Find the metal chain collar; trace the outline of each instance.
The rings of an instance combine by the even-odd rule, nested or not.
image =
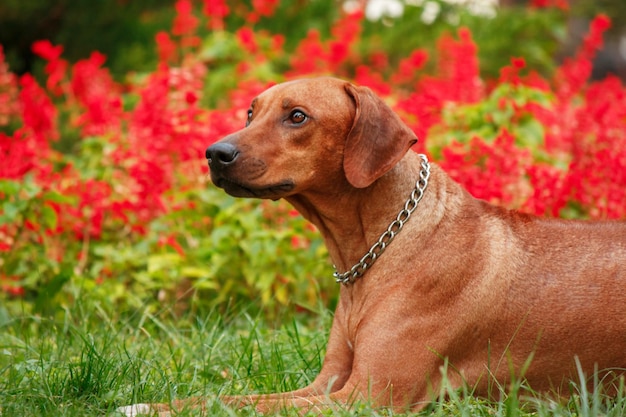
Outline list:
[[[396,218],[378,240],[360,260],[359,262],[346,272],[340,273],[335,269],[334,275],[336,282],[346,285],[352,283],[358,278],[362,276],[373,264],[400,231],[408,220],[417,207],[425,192],[428,182],[430,174],[430,165],[425,154],[419,154],[422,160],[420,174],[418,181],[409,198],[405,203],[404,207],[399,213]]]

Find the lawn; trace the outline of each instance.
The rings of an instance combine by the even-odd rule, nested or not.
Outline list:
[[[332,313],[321,306],[318,314],[306,316],[288,313],[271,324],[260,316],[251,316],[243,306],[234,306],[225,311],[208,312],[205,317],[173,317],[165,306],[162,311],[150,313],[145,309],[123,319],[110,317],[94,303],[87,300],[78,302],[56,320],[32,316],[18,317],[0,322],[0,401],[3,416],[114,416],[116,407],[137,402],[167,402],[171,399],[206,395],[209,406],[204,414],[196,410],[183,410],[179,415],[241,416],[258,415],[253,409],[233,410],[215,401],[215,395],[283,391],[304,386],[312,381],[322,364],[328,328],[332,319]],[[626,411],[626,397],[609,398],[594,393],[592,380],[586,391],[579,382],[572,385],[573,397],[557,402],[543,398],[514,395],[520,384],[503,388],[500,402],[490,402],[441,387],[446,399],[432,404],[425,412],[404,414],[372,408],[366,403],[357,403],[349,410],[338,406],[323,415],[350,416],[386,416],[393,415],[426,416],[622,416]],[[285,410],[281,415],[299,415],[293,410]]]

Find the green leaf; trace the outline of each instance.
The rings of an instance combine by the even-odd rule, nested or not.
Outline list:
[[[48,205],[45,205],[42,207],[41,220],[42,225],[49,229],[53,229],[57,227],[58,219],[57,213],[53,208]]]
[[[42,200],[57,203],[63,203],[70,204],[74,203],[76,199],[74,197],[63,195],[57,192],[51,191],[47,191],[49,192],[45,192],[42,196]]]
[[[207,268],[203,268],[195,266],[186,266],[181,268],[181,274],[186,277],[199,278],[201,278],[206,277],[211,275],[211,271]]]
[[[20,183],[16,181],[8,180],[0,180],[0,194],[4,195],[4,197],[10,196],[14,195],[18,193],[21,187]]]
[[[177,265],[181,263],[182,257],[177,253],[167,253],[163,254],[152,255],[148,259],[148,273],[153,273],[168,268],[170,268]]]
[[[63,287],[70,279],[72,274],[70,269],[66,268],[53,277],[51,281],[40,287],[37,298],[35,302],[34,311],[42,315],[43,316],[51,314],[55,309],[54,297],[58,294]]]
[[[10,224],[16,222],[20,214],[20,208],[21,204],[16,204],[12,202],[7,201],[2,204],[2,211],[0,215],[0,224]]]

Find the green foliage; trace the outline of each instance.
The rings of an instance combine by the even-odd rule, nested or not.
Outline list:
[[[390,55],[391,68],[418,47],[428,51],[431,56],[436,56],[435,40],[440,38],[444,33],[454,34],[460,26],[469,28],[478,47],[478,51],[481,73],[485,78],[497,78],[501,68],[509,64],[510,57],[524,57],[530,67],[545,74],[551,73],[555,68],[554,54],[566,35],[564,14],[553,10],[530,11],[526,8],[516,7],[499,8],[494,16],[490,17],[473,15],[464,6],[439,0],[433,0],[426,2],[407,2],[402,16],[393,19],[389,18],[368,22],[365,26],[365,37],[370,38],[364,45],[371,50],[383,49]],[[440,10],[432,21],[424,21],[424,15],[427,3],[437,3]],[[434,69],[435,60],[431,60],[431,70]]]
[[[13,241],[13,250],[6,252],[1,262],[4,268],[21,278],[11,284],[22,287],[21,291],[14,294],[21,295],[26,287],[27,291],[38,289],[30,294],[34,302],[33,307],[35,311],[40,312],[48,309],[48,301],[53,299],[61,289],[63,285],[69,278],[68,270],[69,266],[50,257],[46,247],[47,237],[41,237],[37,238],[28,231],[37,228],[54,229],[57,225],[57,215],[50,203],[70,202],[70,199],[56,192],[44,190],[33,181],[31,176],[27,176],[22,181],[0,180],[0,194],[1,198],[0,225],[8,225],[14,234]]]
[[[152,69],[156,60],[156,54],[151,46],[156,31],[169,27],[172,17],[171,6],[172,2],[168,0],[149,0],[121,2],[82,0],[59,0],[55,2],[3,0],[0,6],[0,43],[5,46],[12,69],[20,73],[31,71],[37,67],[30,52],[31,43],[40,39],[50,39],[57,43],[64,45],[66,57],[72,61],[85,58],[95,49],[110,57],[108,65],[117,76],[122,76],[130,70],[145,71]]]
[[[533,153],[534,160],[545,160],[549,156],[544,152],[545,146],[544,140],[545,136],[544,127],[530,111],[523,111],[530,105],[547,108],[551,106],[553,100],[551,93],[535,88],[507,83],[502,83],[495,87],[487,97],[479,102],[470,104],[464,104],[450,103],[443,108],[441,125],[436,128],[429,137],[428,144],[429,150],[436,159],[441,159],[443,150],[455,142],[460,142],[464,145],[469,145],[470,139],[477,137],[489,144],[493,144],[495,139],[505,130],[515,137],[516,145]]]
[[[156,64],[156,55],[152,46],[155,33],[169,29],[173,18],[170,1],[160,0],[118,3],[113,7],[106,1],[77,0],[48,3],[10,1],[0,5],[0,26],[6,28],[0,36],[0,44],[4,44],[11,67],[16,71],[21,72],[35,69],[30,46],[36,39],[49,39],[65,48],[64,56],[71,61],[85,58],[95,49],[110,57],[107,66],[117,78],[125,77],[129,71],[138,72],[149,71]],[[565,36],[564,13],[543,10],[532,13],[525,8],[500,8],[494,18],[486,18],[469,13],[465,7],[438,0],[431,0],[439,5],[440,11],[435,20],[426,24],[422,18],[426,2],[406,2],[403,16],[394,19],[388,18],[368,22],[364,28],[362,48],[368,51],[378,50],[383,46],[393,65],[417,48],[424,48],[434,55],[434,42],[443,32],[454,33],[459,26],[469,27],[478,45],[481,70],[486,77],[497,76],[499,69],[506,64],[511,56],[524,56],[530,66],[546,74],[554,68],[554,53]],[[319,30],[322,39],[330,39],[332,24],[341,13],[342,3],[332,0],[317,0],[300,2],[281,2],[271,18],[261,17],[255,25],[257,31],[284,35],[285,51],[293,51],[311,29]],[[243,14],[231,13],[225,20],[225,32],[237,30],[248,23]],[[228,45],[230,40],[223,35],[203,28],[200,33],[204,39],[216,35]],[[229,3],[233,9],[255,9],[249,0]],[[216,65],[220,71],[226,68]],[[233,50],[227,47],[221,51]]]
[[[174,302],[191,302],[192,307],[213,307],[222,305],[231,300],[258,299],[271,315],[272,309],[293,302],[308,306],[314,306],[319,290],[317,282],[333,284],[325,250],[318,236],[302,218],[289,215],[289,209],[285,203],[251,202],[231,198],[209,184],[205,189],[178,192],[172,196],[184,208],[172,212],[150,224],[148,228],[147,238],[121,251],[111,244],[98,248],[95,265],[109,266],[111,275],[117,277],[110,285],[117,286],[130,282],[130,292],[142,303],[154,296],[149,291],[159,291],[160,295]],[[159,236],[176,236],[179,252],[170,245],[159,244]],[[293,247],[296,240],[303,243],[297,248]],[[122,298],[126,291],[116,291]],[[132,277],[123,276],[131,271]],[[183,293],[190,288],[196,290]],[[103,291],[107,291],[105,281]]]
[[[205,188],[177,191],[171,194],[171,204],[184,206],[146,225],[146,234],[140,238],[125,237],[123,226],[117,235],[106,239],[78,242],[64,250],[83,259],[78,264],[70,257],[58,259],[50,255],[59,243],[59,237],[41,242],[30,241],[28,232],[21,233],[31,219],[37,218],[38,227],[55,227],[56,214],[46,203],[62,199],[58,194],[40,191],[32,182],[16,182],[3,180],[0,185],[3,194],[3,213],[0,221],[20,226],[16,236],[17,250],[12,250],[9,257],[3,260],[5,271],[24,278],[14,283],[26,289],[26,299],[34,301],[33,312],[41,314],[50,313],[82,297],[93,297],[102,300],[109,310],[128,307],[137,308],[146,303],[158,308],[186,309],[211,308],[235,300],[258,300],[257,306],[265,308],[270,317],[278,307],[294,302],[304,309],[314,308],[322,288],[327,297],[335,291],[335,285],[325,249],[313,227],[300,217],[292,215],[286,203],[254,202],[233,199],[209,184]],[[16,299],[5,302],[5,308],[17,312],[24,308],[23,301]],[[155,297],[162,305],[154,304]]]

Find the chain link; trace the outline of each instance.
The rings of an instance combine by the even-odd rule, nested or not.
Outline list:
[[[359,262],[346,272],[340,274],[336,269],[333,275],[337,282],[345,285],[352,283],[366,272],[401,230],[412,214],[416,209],[425,192],[430,175],[430,165],[425,154],[420,154],[422,161],[421,165],[420,176],[413,191],[394,221],[390,224],[386,231],[380,236],[378,240],[360,260]]]

